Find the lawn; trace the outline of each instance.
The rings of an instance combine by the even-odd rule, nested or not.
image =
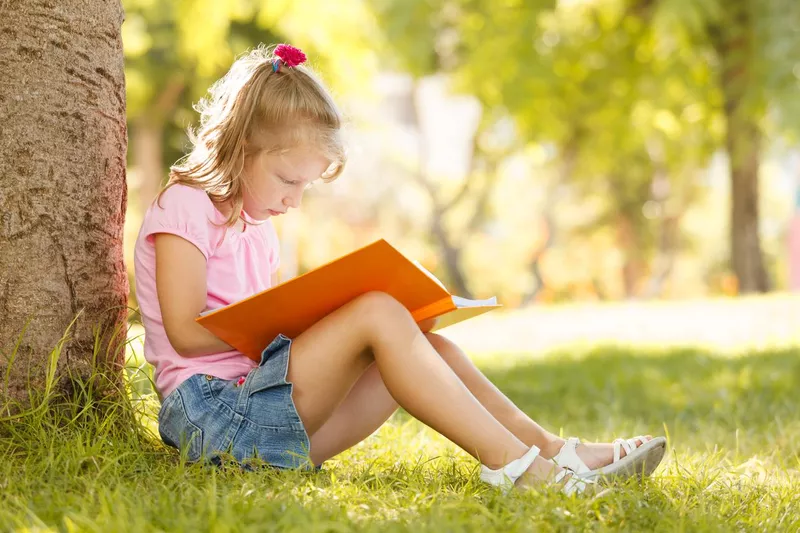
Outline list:
[[[722,353],[706,347],[623,347],[600,343],[542,353],[476,353],[478,364],[518,405],[547,427],[594,441],[649,432],[669,436],[670,452],[655,476],[644,483],[624,486],[602,499],[567,498],[557,493],[526,492],[504,495],[479,483],[475,461],[401,411],[370,439],[328,463],[318,473],[243,471],[230,463],[219,468],[186,463],[177,452],[164,447],[149,431],[157,405],[152,396],[134,397],[133,406],[143,425],[129,424],[127,405],[103,404],[77,412],[51,406],[16,420],[0,422],[0,485],[0,530],[57,531],[482,531],[800,531],[800,347],[769,347]],[[139,380],[135,390],[146,389]]]

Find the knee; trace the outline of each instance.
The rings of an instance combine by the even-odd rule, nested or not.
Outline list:
[[[356,298],[353,303],[357,308],[365,323],[380,327],[385,325],[395,327],[399,324],[407,323],[416,326],[409,311],[397,300],[387,293],[379,291],[371,291]]]
[[[387,293],[379,291],[371,291],[356,298],[354,302],[362,311],[367,313],[394,314],[409,314],[403,305],[393,297]]]

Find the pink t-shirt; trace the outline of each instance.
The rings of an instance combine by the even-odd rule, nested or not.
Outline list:
[[[144,352],[146,360],[154,366],[156,386],[162,397],[166,397],[182,382],[193,375],[200,373],[213,375],[225,379],[233,379],[247,374],[257,364],[236,350],[190,358],[179,355],[170,344],[164,328],[157,293],[155,276],[156,272],[154,234],[169,233],[186,239],[200,250],[207,262],[207,287],[206,310],[215,309],[246,298],[271,286],[271,274],[277,271],[279,260],[279,246],[276,232],[271,221],[256,225],[247,224],[243,232],[224,226],[216,226],[211,222],[222,223],[226,218],[217,209],[203,190],[178,184],[170,187],[161,197],[160,206],[154,202],[146,212],[134,249],[135,282],[136,294],[145,331]]]

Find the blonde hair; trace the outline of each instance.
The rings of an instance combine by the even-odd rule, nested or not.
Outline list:
[[[239,57],[224,76],[211,86],[206,97],[194,107],[201,114],[200,125],[196,130],[188,128],[188,135],[193,147],[190,153],[171,167],[169,181],[159,194],[157,201],[168,187],[179,183],[205,190],[214,204],[230,203],[233,209],[225,223],[229,227],[236,223],[243,206],[243,190],[242,173],[246,157],[264,150],[275,153],[282,153],[296,146],[314,146],[331,164],[321,177],[326,183],[336,179],[344,167],[346,155],[341,137],[342,117],[328,90],[310,69],[302,65],[288,67],[281,62],[277,71],[272,70],[274,61],[281,61],[273,54],[274,46],[260,46]]]

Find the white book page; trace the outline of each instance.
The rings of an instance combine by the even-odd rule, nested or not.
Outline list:
[[[498,305],[496,297],[492,297],[488,299],[480,300],[474,300],[452,295],[451,296],[452,300],[457,308],[467,308]],[[412,260],[413,264],[434,281],[443,289],[449,292],[443,283],[432,273],[423,266],[417,260]]]
[[[443,289],[447,291],[447,289],[444,285],[434,274],[429,271],[416,260],[411,260],[414,265],[434,281]]]
[[[457,308],[463,308],[476,307],[497,305],[497,297],[492,297],[488,299],[480,300],[473,300],[453,295],[452,294],[452,299]]]

